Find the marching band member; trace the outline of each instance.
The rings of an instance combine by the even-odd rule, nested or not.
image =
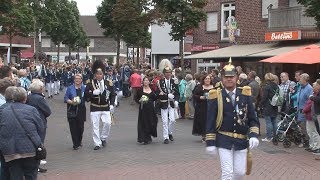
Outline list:
[[[208,154],[214,155],[219,152],[222,174],[222,180],[229,180],[233,179],[236,180],[243,179],[244,174],[250,174],[252,162],[251,161],[251,154],[249,150],[258,146],[260,141],[257,138],[259,131],[259,122],[256,117],[251,95],[251,88],[247,86],[240,88],[236,88],[237,78],[237,74],[235,68],[231,63],[231,58],[229,64],[224,67],[222,71],[222,81],[224,88],[220,89],[220,88],[209,91],[209,95],[206,128],[206,141],[207,145],[206,150]]]
[[[92,81],[88,83],[85,92],[85,96],[86,100],[91,102],[90,107],[90,114],[92,123],[93,131],[93,140],[95,145],[94,150],[98,150],[101,146],[105,147],[108,141],[109,134],[111,125],[111,114],[114,108],[115,93],[113,87],[112,81],[105,80],[104,78],[105,66],[102,61],[98,60],[94,62],[92,69],[95,75],[95,77]],[[102,129],[100,134],[99,128],[100,126],[100,118],[102,122]]]
[[[174,141],[173,135],[175,120],[175,108],[178,107],[179,94],[178,85],[174,83],[174,81],[172,78],[172,69],[168,66],[167,66],[163,69],[164,77],[164,78],[158,81],[158,87],[160,103],[161,112],[161,116],[163,124],[163,132],[164,144],[168,144],[169,140]],[[171,61],[165,59],[161,61],[165,60],[170,62]]]

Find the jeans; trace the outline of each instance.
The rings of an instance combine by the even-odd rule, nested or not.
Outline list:
[[[276,117],[265,116],[266,126],[266,136],[269,140],[270,139],[274,136],[272,135],[276,135],[277,125]]]
[[[24,176],[25,178],[25,180],[36,180],[38,171],[39,161],[34,158],[35,157],[31,157],[29,158],[24,158],[13,160],[7,163],[8,165],[9,170],[10,174],[10,179],[13,180],[19,180],[23,179]]]

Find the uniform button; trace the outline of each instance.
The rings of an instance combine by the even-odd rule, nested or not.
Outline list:
[[[236,132],[236,130],[233,131]]]
[[[234,117],[235,120],[238,118]]]
[[[236,124],[233,125],[236,126]]]
[[[235,111],[236,110],[232,111],[235,112]]]

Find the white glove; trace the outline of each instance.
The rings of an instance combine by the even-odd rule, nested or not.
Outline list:
[[[114,111],[114,106],[112,105],[110,105],[110,112],[113,113]]]
[[[99,95],[101,93],[100,89],[96,89],[93,91],[93,95]]]
[[[174,100],[174,95],[170,93],[168,94],[168,98],[172,100],[173,98]]]
[[[216,155],[217,154],[217,150],[216,146],[210,146],[206,147],[206,153],[210,155]]]
[[[252,149],[258,147],[259,143],[259,140],[257,138],[253,137],[249,139],[249,148]]]
[[[175,101],[174,104],[175,108],[178,108],[179,106],[179,105],[178,101]]]

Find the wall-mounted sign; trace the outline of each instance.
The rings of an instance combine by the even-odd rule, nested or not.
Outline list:
[[[300,40],[301,38],[301,31],[287,31],[285,32],[269,32],[265,34],[265,41],[279,41],[296,40]]]
[[[212,44],[214,45],[193,45],[191,49],[192,52],[205,51],[215,50],[219,48],[219,45]]]

